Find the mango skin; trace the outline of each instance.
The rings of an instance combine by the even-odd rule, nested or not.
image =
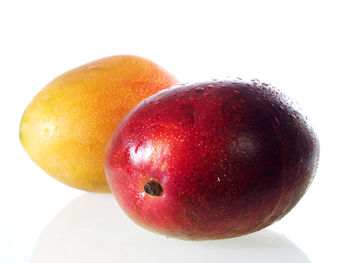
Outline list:
[[[156,94],[138,104],[124,119],[111,137],[106,155],[105,168],[108,181],[120,206],[133,221],[146,229],[171,237],[189,240],[206,240],[236,237],[260,230],[285,216],[300,200],[310,185],[315,175],[319,158],[319,141],[314,131],[304,115],[292,101],[272,86],[258,81],[239,81],[223,80],[188,84],[174,87]]]
[[[114,129],[128,112],[141,101],[159,91],[179,83],[175,77],[156,64],[144,58],[128,55],[119,55],[105,58],[91,62],[69,71],[53,80],[35,96],[23,114],[20,126],[20,140],[25,150],[34,162],[50,175],[65,184],[82,190],[94,192],[110,192],[104,171],[104,159],[106,144]]]

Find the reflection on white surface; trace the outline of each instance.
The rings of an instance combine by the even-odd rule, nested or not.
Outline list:
[[[172,239],[146,231],[134,224],[121,210],[111,194],[94,194],[86,193],[74,200],[61,211],[46,227],[41,234],[32,257],[32,263],[62,263],[97,262],[101,263],[118,262],[126,263],[153,262],[164,262],[168,263],[179,262],[199,262],[203,263],[210,262],[231,262],[247,263],[266,262],[303,263],[310,262],[301,250],[289,240],[277,233],[266,230],[238,238],[213,241],[200,241],[195,242]]]

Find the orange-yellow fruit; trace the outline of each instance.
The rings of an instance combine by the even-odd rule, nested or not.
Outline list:
[[[84,65],[67,72],[55,79],[37,94],[24,112],[20,126],[20,137],[23,147],[32,159],[36,163],[49,174],[58,180],[73,187],[88,191],[99,192],[110,192],[105,176],[103,164],[106,144],[114,129],[128,112],[143,99],[155,93],[178,83],[175,77],[156,64],[146,59],[135,56],[124,55],[104,58]]]

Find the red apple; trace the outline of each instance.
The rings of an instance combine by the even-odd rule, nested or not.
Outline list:
[[[213,81],[173,87],[152,96],[140,103],[129,113],[116,130],[109,143],[105,163],[105,170],[110,187],[121,207],[136,223],[145,228],[174,238],[197,240],[235,237],[262,229],[287,214],[296,204],[304,194],[312,180],[317,166],[319,151],[318,139],[306,119],[286,97],[269,85],[255,81],[250,82],[236,81]]]

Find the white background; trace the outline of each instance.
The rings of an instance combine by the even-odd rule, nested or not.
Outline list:
[[[0,2],[0,124],[0,177],[0,262],[29,262],[42,230],[61,209],[84,192],[67,187],[48,176],[35,165],[24,152],[19,141],[18,132],[21,115],[33,96],[46,84],[59,74],[92,60],[111,55],[132,54],[146,57],[165,67],[183,82],[207,80],[215,77],[238,76],[247,79],[256,78],[273,84],[293,98],[297,100],[311,121],[320,138],[321,148],[321,158],[318,172],[310,189],[297,206],[282,220],[269,227],[290,240],[313,262],[350,262],[349,251],[349,187],[350,179],[349,166],[350,44],[350,9],[347,5],[349,1],[249,1],[179,1],[18,1],[14,0]],[[97,256],[104,251],[95,252],[93,245],[88,252]]]

